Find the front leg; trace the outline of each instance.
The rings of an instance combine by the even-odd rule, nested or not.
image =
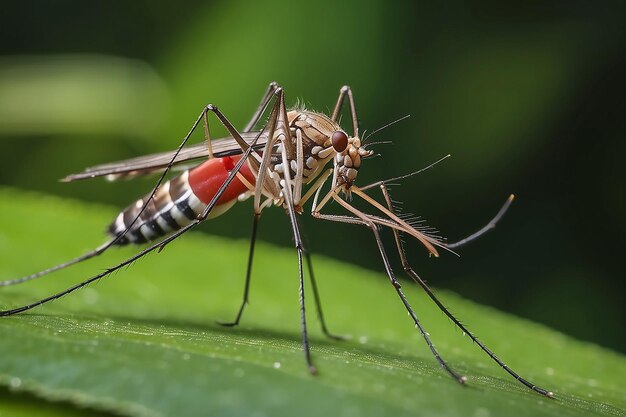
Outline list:
[[[395,276],[381,239],[377,226],[371,217],[352,206],[331,190],[331,194],[333,199],[351,213],[355,216],[338,216],[321,214],[318,209],[312,213],[314,217],[332,221],[355,224],[362,224],[369,228],[373,234],[387,275],[397,294],[414,323],[438,362],[455,380],[461,384],[466,383],[466,377],[461,375],[451,368],[445,360],[441,356],[430,339],[429,333],[424,328],[402,290],[401,285]],[[396,234],[398,233],[392,228]]]
[[[431,299],[446,316],[451,319],[454,324],[475,343],[494,361],[515,379],[527,387],[536,392],[547,397],[552,398],[554,394],[553,393],[535,385],[522,377],[505,364],[456,318],[442,303],[435,295],[425,281],[421,279],[411,266],[408,261],[402,240],[400,238],[398,231],[394,229],[393,231],[396,244],[403,268],[406,274],[416,283],[422,288]],[[383,183],[380,188],[386,201],[389,210],[393,211],[392,202],[386,187]],[[504,212],[512,200],[511,197],[496,216],[489,224],[498,220]]]

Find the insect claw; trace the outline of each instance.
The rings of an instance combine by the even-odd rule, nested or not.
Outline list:
[[[216,320],[215,322],[219,325],[225,327],[234,327],[238,325],[240,323],[236,322],[224,322]]]
[[[325,333],[326,336],[331,339],[339,341],[347,341],[352,339],[353,338],[349,335],[337,335],[330,333]]]

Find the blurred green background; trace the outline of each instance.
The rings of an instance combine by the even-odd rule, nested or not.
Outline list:
[[[433,260],[416,244],[409,245],[411,259],[417,271],[434,286],[451,289],[471,299],[546,324],[569,334],[626,352],[624,235],[626,231],[623,169],[618,168],[625,153],[626,5],[622,2],[503,2],[490,1],[452,2],[434,6],[431,2],[387,1],[247,2],[84,2],[68,0],[38,3],[4,2],[0,32],[0,184],[123,207],[150,189],[154,180],[113,183],[102,181],[62,184],[57,179],[92,165],[174,148],[207,102],[217,103],[238,127],[246,123],[270,80],[284,85],[289,104],[301,100],[314,110],[329,111],[343,83],[353,86],[361,127],[371,131],[408,114],[412,117],[380,132],[372,140],[394,142],[374,147],[383,156],[368,161],[359,174],[360,185],[416,170],[449,153],[453,158],[391,190],[394,198],[404,203],[404,211],[420,214],[452,241],[472,232],[489,220],[511,191],[519,197],[497,230],[461,251],[461,258],[446,254]],[[371,233],[356,227],[320,222],[304,215],[304,229],[311,251],[383,271]],[[247,239],[251,221],[250,201],[203,227],[203,231]],[[260,239],[291,246],[289,224],[280,209],[266,210],[260,227]],[[43,229],[40,236],[32,236],[34,253],[56,243]],[[207,265],[198,264],[198,273],[206,274]]]

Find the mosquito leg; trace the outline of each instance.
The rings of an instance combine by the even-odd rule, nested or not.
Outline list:
[[[294,237],[294,243],[297,251],[298,261],[299,291],[299,297],[301,318],[302,338],[303,348],[309,372],[314,375],[317,374],[317,369],[312,362],[310,350],[310,345],[307,328],[305,306],[304,276],[303,271],[303,255],[305,252],[300,233],[296,216],[295,208],[291,199],[291,194],[289,190],[290,186],[288,180],[284,190],[287,195],[285,199],[285,205],[290,221]],[[289,170],[285,170],[287,179]]]
[[[279,87],[278,83],[274,82],[271,82],[268,87],[258,107],[253,116],[249,122],[242,131],[245,133],[250,132],[259,121],[269,102]]]
[[[204,129],[205,143],[207,144],[208,154],[208,158],[210,159],[214,159],[214,155],[213,151],[212,142],[209,125],[208,118],[208,114],[205,110],[205,112],[203,112],[203,125]]]
[[[302,339],[305,356],[309,372],[314,375],[317,374],[317,369],[312,362],[310,350],[310,345],[307,328],[305,309],[304,281],[302,257],[304,252],[297,225],[293,221],[295,218],[295,210],[288,209],[293,213],[289,215],[292,222],[292,229],[294,233],[294,237],[296,241],[296,245],[298,256],[299,291],[299,296],[301,316]]]
[[[236,317],[233,322],[218,322],[218,324],[228,327],[233,327],[238,325],[242,316],[244,308],[248,304],[248,300],[251,277],[252,265],[253,261],[255,244],[256,240],[258,224],[260,218],[260,214],[255,214],[253,220],[252,230],[250,240],[249,254],[248,259],[245,283],[244,289],[243,300],[241,304]]]
[[[349,86],[345,85],[340,89],[340,93],[330,120],[337,121],[344,101],[347,95],[349,103],[353,127],[353,137],[359,137],[359,132],[358,121],[355,104],[352,91]]]
[[[407,259],[403,243],[399,236],[398,231],[393,230],[395,240],[398,252],[405,272],[413,281],[420,285],[431,299],[448,318],[452,320],[455,325],[475,343],[493,360],[514,378],[527,387],[540,394],[551,398],[555,395],[553,393],[535,385],[523,378],[504,363],[490,350],[481,342],[443,305],[426,283],[418,275],[412,268]],[[386,187],[383,183],[380,187],[390,210],[393,210],[390,197]],[[495,223],[504,212],[512,200],[511,196],[497,215],[490,223]]]
[[[294,241],[297,252],[298,260],[299,293],[300,312],[303,348],[309,372],[314,375],[317,374],[317,368],[313,365],[311,357],[310,346],[308,335],[306,319],[304,282],[303,265],[303,254],[305,253],[296,218],[295,210],[292,202],[285,205],[288,213],[294,236]]]
[[[349,337],[332,334],[328,329],[325,320],[321,303],[321,298],[318,289],[313,269],[312,260],[310,252],[305,249],[305,255],[310,279],[315,301],[316,308],[323,333],[329,338],[337,340],[347,340]],[[309,193],[319,189],[328,176],[329,175],[322,175],[305,196],[304,200],[308,199]],[[319,195],[316,191],[316,196],[312,213],[316,213],[315,208],[317,204],[317,196]]]
[[[338,203],[357,216],[357,219],[351,217],[326,215],[316,212],[315,217],[333,221],[337,221],[349,223],[360,223],[366,225],[373,232],[385,269],[387,275],[390,281],[406,309],[428,346],[440,365],[458,382],[463,385],[467,378],[454,371],[440,355],[431,340],[429,335],[424,328],[402,290],[401,285],[396,278],[393,271],[380,236],[378,229],[375,223],[369,219],[367,215],[361,212],[340,198],[335,194],[333,197]]]
[[[374,224],[369,226],[374,234],[378,248],[384,263],[387,274],[398,295],[405,307],[407,311],[422,335],[431,351],[440,365],[459,383],[463,384],[467,381],[466,377],[459,374],[448,365],[446,361],[442,358],[432,342],[429,335],[424,328],[408,301],[401,288],[401,286],[393,274],[390,264],[377,228]]]
[[[278,83],[275,82],[271,82],[265,92],[256,110],[251,119],[241,132],[246,133],[251,131],[255,126],[258,122],[265,111],[270,101],[280,87]],[[207,141],[209,149],[209,157],[213,158],[210,135],[208,127],[208,123],[206,119],[206,111],[204,121],[205,133],[205,137]]]
[[[321,327],[324,334],[328,337],[335,340],[345,340],[349,339],[346,336],[336,335],[330,332],[327,327],[322,309],[321,300],[316,282],[315,275],[314,276],[312,261],[310,252],[304,248],[304,253],[308,271],[317,311]]]
[[[488,224],[476,232],[465,238],[453,243],[444,244],[444,246],[450,249],[454,249],[463,246],[472,242],[491,230],[495,228],[497,224],[507,211],[514,199],[514,195],[512,193],[507,199],[496,215],[490,220]]]
[[[297,250],[298,258],[299,284],[299,293],[301,317],[303,348],[309,372],[314,375],[318,372],[312,362],[306,320],[304,289],[303,258],[303,248],[302,241],[297,222],[295,208],[293,202],[291,178],[290,178],[288,168],[285,172],[285,185],[282,190],[285,202],[284,204],[289,217],[294,235],[295,246]],[[280,130],[282,135],[286,138],[290,137],[289,132],[284,123],[287,119],[284,98],[284,93],[282,89],[277,88],[274,93],[276,100],[268,122],[268,137],[270,138],[267,143],[263,155],[263,159],[258,170],[257,189],[260,183],[264,182],[264,176],[274,142],[273,140],[276,129]],[[232,125],[217,108],[213,107],[212,109],[234,138],[241,142],[245,143],[240,135]],[[246,148],[245,158],[239,161],[238,166],[240,167],[243,160],[248,158],[253,148],[253,144]],[[285,147],[283,145],[283,163],[288,166],[285,151]],[[208,214],[207,209],[198,220],[203,220]],[[278,119],[283,121],[282,126],[277,123]],[[258,189],[255,193],[255,200],[259,195]],[[258,213],[257,206],[255,202],[255,213]],[[261,131],[257,137],[261,136]]]
[[[239,324],[241,318],[244,310],[249,300],[249,292],[254,252],[259,221],[261,212],[255,209],[251,235],[243,299],[234,322],[217,322],[225,327],[233,327]],[[272,97],[276,95],[278,96],[270,118],[270,132],[269,137],[272,138],[275,127],[275,121],[278,116],[278,109],[280,105],[280,100],[282,96],[282,91],[276,82],[271,82],[254,116],[244,130],[244,132],[248,132],[256,124],[263,113]],[[239,135],[229,121],[223,116],[219,110],[215,109],[216,115],[234,136]],[[257,181],[263,181],[264,174],[258,176]],[[271,154],[267,148],[263,153]],[[268,149],[272,146],[268,139]]]
[[[80,256],[64,263],[56,265],[52,267],[27,276],[22,277],[8,280],[0,281],[0,287],[13,285],[18,284],[35,279],[53,272],[59,270],[66,268],[70,266],[92,258],[99,255],[105,251],[105,250],[110,247],[109,241],[99,247]]]
[[[294,243],[297,251],[298,261],[299,292],[300,312],[303,348],[309,372],[314,375],[317,374],[317,369],[313,364],[311,357],[310,346],[308,335],[306,319],[304,278],[303,267],[303,256],[305,252],[303,243],[299,229],[293,197],[293,187],[287,154],[287,141],[290,140],[291,136],[287,123],[287,114],[284,99],[282,92],[278,98],[279,104],[279,113],[277,119],[281,123],[276,123],[275,127],[279,133],[277,137],[281,138],[283,144],[281,157],[283,166],[287,168],[284,171],[284,181],[281,192],[284,200],[283,206],[287,212],[290,221],[294,239]]]

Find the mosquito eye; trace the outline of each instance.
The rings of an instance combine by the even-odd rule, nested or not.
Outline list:
[[[332,135],[331,139],[333,148],[338,152],[342,152],[347,148],[348,144],[348,139],[347,135],[343,132],[339,131],[335,131]]]

